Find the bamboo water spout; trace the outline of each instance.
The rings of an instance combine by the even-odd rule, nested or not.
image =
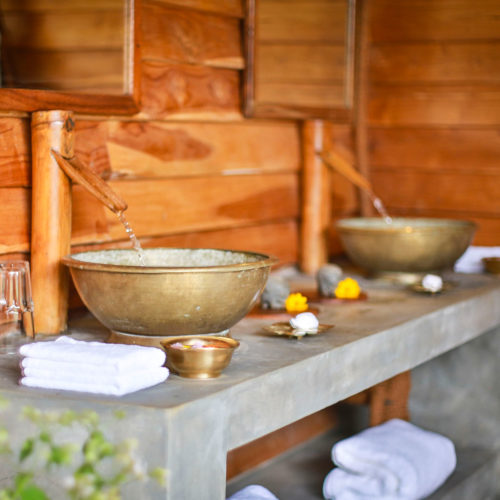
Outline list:
[[[387,224],[392,224],[392,219],[388,214],[381,200],[377,197],[369,180],[361,174],[346,160],[338,154],[332,151],[328,151],[320,153],[321,160],[330,168],[336,171],[367,193],[375,208],[384,219]]]
[[[54,158],[59,166],[66,174],[70,178],[75,182],[81,185],[92,194],[112,211],[118,215],[125,211],[128,207],[127,203],[109,187],[109,185],[90,169],[83,164],[76,156],[69,158],[62,155],[53,149],[51,149],[51,154]]]

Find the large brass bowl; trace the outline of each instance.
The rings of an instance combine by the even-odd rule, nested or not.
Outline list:
[[[272,265],[277,259],[262,254],[230,250],[157,248],[144,250],[146,266],[140,265],[136,250],[109,250],[82,252],[63,258],[63,263],[70,268],[71,274],[79,295],[92,314],[109,329],[120,334],[137,334],[143,336],[162,336],[217,333],[228,329],[245,316],[258,299],[265,285]]]
[[[386,223],[382,217],[356,217],[339,220],[336,225],[342,243],[346,253],[352,262],[365,270],[376,273],[381,272],[395,272],[418,273],[436,271],[452,268],[457,259],[463,254],[471,242],[476,226],[473,222],[458,220],[426,218],[394,218],[391,224]]]

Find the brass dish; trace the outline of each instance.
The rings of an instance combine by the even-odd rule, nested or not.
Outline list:
[[[63,258],[63,263],[69,267],[78,293],[92,314],[109,329],[120,334],[132,334],[138,337],[145,337],[216,333],[227,330],[240,320],[256,303],[266,283],[271,266],[277,260],[266,255],[250,252],[225,250],[156,248],[144,250],[147,266],[139,265],[136,250],[110,250],[83,252]]]
[[[482,259],[482,260],[485,270],[490,273],[496,274],[500,274],[500,257],[486,257]]]
[[[343,246],[349,258],[357,265],[370,272],[377,273],[390,271],[412,273],[437,271],[453,267],[454,263],[465,251],[469,245],[475,232],[476,224],[468,221],[426,218],[392,218],[392,224],[386,223],[383,218],[377,217],[339,219],[336,225]]]
[[[239,345],[238,341],[228,337],[194,335],[196,336],[181,336],[173,337],[160,343],[166,352],[166,364],[168,368],[182,377],[200,379],[217,378],[230,362],[234,351]],[[171,347],[178,342],[184,346],[195,346],[188,348],[181,348]],[[218,345],[218,347],[196,347],[197,343],[205,346]]]
[[[292,327],[289,322],[278,322],[270,325],[265,326],[264,330],[270,333],[280,336],[285,336],[295,338],[301,338],[305,336],[313,335],[317,335],[327,331],[335,325],[323,324],[319,324],[315,330],[303,330]]]
[[[444,281],[442,285],[441,289],[434,291],[424,287],[421,282],[413,283],[415,284],[410,285],[409,289],[415,292],[430,295],[437,295],[444,292],[448,291],[456,286],[456,283]]]

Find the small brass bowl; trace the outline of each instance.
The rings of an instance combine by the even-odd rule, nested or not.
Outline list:
[[[490,273],[496,274],[500,274],[500,257],[484,257],[482,260],[485,270]]]
[[[230,362],[234,351],[239,345],[238,341],[228,337],[205,335],[196,335],[192,336],[181,336],[173,337],[160,343],[166,352],[166,364],[168,368],[182,377],[200,379],[217,378]],[[180,344],[183,346],[194,346],[192,347],[173,347],[173,344]]]
[[[476,228],[476,224],[468,221],[432,218],[394,218],[391,224],[386,223],[382,217],[357,217],[339,220],[336,225],[343,246],[348,256],[355,264],[368,271],[376,273],[383,272],[424,273],[452,268],[457,259],[462,255],[470,244]]]

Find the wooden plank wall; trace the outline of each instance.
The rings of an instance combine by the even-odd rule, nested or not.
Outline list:
[[[77,151],[81,158],[103,174],[130,204],[129,219],[145,245],[223,246],[253,249],[276,254],[285,262],[296,261],[301,159],[300,126],[298,122],[243,119],[241,112],[242,34],[243,6],[239,0],[142,0],[142,106],[139,115],[126,119],[80,116],[77,120]],[[371,177],[377,191],[392,213],[473,218],[481,224],[475,244],[500,245],[498,161],[500,150],[500,62],[500,14],[497,0],[403,0],[369,0],[370,46],[368,130]],[[11,217],[0,217],[0,254],[5,257],[29,252],[30,184],[29,118],[8,112],[0,120],[0,203],[3,214],[16,214],[14,224]],[[125,235],[112,215],[77,187],[75,194],[73,248],[126,245]],[[333,216],[356,214],[359,206],[356,194],[344,179],[332,175]],[[352,147],[349,127],[333,127],[327,138],[342,147]],[[337,242],[332,240],[332,253],[341,250]]]
[[[129,222],[145,246],[205,246],[254,250],[277,255],[283,263],[297,261],[297,230],[299,210],[299,172],[301,159],[299,124],[292,122],[244,120],[241,113],[240,82],[244,63],[242,55],[242,29],[243,9],[240,0],[179,2],[143,0],[142,5],[142,108],[138,116],[119,120],[106,117],[77,117],[76,151],[80,158],[110,181],[111,186],[127,200]],[[5,116],[0,119],[0,199],[3,213],[16,213],[15,222],[10,218],[0,217],[0,253],[5,258],[29,252],[30,173],[29,117]],[[74,190],[73,225],[73,250],[101,247],[129,245],[125,232],[113,214],[77,186]]]
[[[500,245],[500,3],[496,0],[407,0],[399,2],[388,0],[369,0],[371,41],[369,57],[369,156],[371,177],[376,191],[393,214],[463,218],[472,219],[479,223],[479,230],[474,241],[477,245]]]
[[[113,94],[122,94],[124,87],[124,34],[125,4],[124,0],[90,0],[86,2],[79,0],[66,0],[62,3],[58,0],[28,1],[0,0],[0,21],[2,32],[2,85],[14,88],[22,88],[79,91]]]

